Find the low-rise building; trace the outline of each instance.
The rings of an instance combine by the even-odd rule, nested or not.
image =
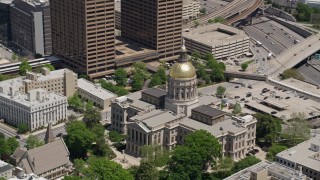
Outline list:
[[[72,96],[77,90],[77,74],[76,74],[70,70],[66,69],[51,71],[47,68],[42,68],[41,73],[27,72],[25,76],[20,77],[0,82],[0,88],[2,92],[8,93],[11,91],[19,91],[24,94],[27,94],[31,90],[41,88],[46,90],[50,93],[53,92],[61,94],[68,97]]]
[[[115,99],[117,96],[117,95],[109,91],[108,91],[101,87],[101,84],[97,83],[98,84],[95,84],[85,79],[81,79],[78,79],[78,94],[83,98],[89,101],[92,101],[94,105],[99,107],[102,109],[106,109],[111,106],[111,101]]]
[[[156,88],[151,88],[142,91],[141,94],[142,95],[141,100],[154,105],[157,107],[163,108],[165,103],[166,91],[164,89]]]
[[[187,29],[183,31],[183,36],[186,41],[186,47],[192,52],[197,51],[201,54],[204,55],[208,53],[212,53],[216,59],[222,59],[231,57],[235,57],[243,55],[249,51],[249,43],[250,39],[244,31],[219,23],[214,23],[216,24],[211,24],[206,26],[202,26],[195,28],[191,29]]]
[[[291,148],[281,152],[276,155],[276,162],[277,162],[285,166],[290,167],[294,169],[298,169],[300,166],[302,170],[302,173],[315,180],[320,180],[320,136],[317,136],[307,141],[301,143]]]
[[[7,123],[16,126],[23,123],[27,125],[30,131],[36,130],[38,128],[47,126],[49,123],[56,124],[61,120],[65,120],[67,117],[67,98],[62,95],[54,93],[49,93],[45,90],[41,89],[37,89],[31,90],[26,94],[22,94],[18,91],[14,91],[12,88],[9,92],[4,91],[4,89],[0,87],[0,118],[3,119]]]
[[[111,129],[120,132],[118,133],[126,134],[127,132],[127,123],[130,117],[132,117],[142,112],[148,112],[156,108],[155,107],[155,106],[140,100],[134,100],[128,97],[124,96],[120,97],[119,97],[112,101],[111,106],[111,120],[112,124],[111,125]]]
[[[200,1],[196,0],[183,0],[183,13],[182,15],[184,20],[192,19],[193,18],[197,18],[199,16],[200,12]]]
[[[276,163],[272,163],[267,161],[264,161],[249,167],[238,172],[224,179],[225,180],[271,180],[275,179],[286,180],[311,180],[313,179],[309,178],[299,170],[296,170],[292,168]]]
[[[1,160],[0,161],[0,178],[3,178],[8,179],[12,177],[14,166],[12,166],[12,165],[5,162]]]
[[[24,176],[24,174],[35,174],[36,176],[43,177],[49,179],[56,179],[63,176],[68,175],[71,170],[72,164],[69,159],[70,154],[66,145],[64,142],[63,138],[60,137],[56,139],[51,128],[50,124],[47,129],[45,140],[46,144],[36,148],[27,150],[22,148],[18,147],[11,157],[12,161],[17,162],[16,166],[24,170],[17,176]]]

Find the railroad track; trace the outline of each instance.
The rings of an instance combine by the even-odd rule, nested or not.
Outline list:
[[[263,2],[263,0],[256,0],[254,4],[252,4],[254,5],[244,11],[239,15],[234,17],[227,20],[224,24],[228,25],[232,25],[231,24],[236,22],[248,16],[252,13],[258,8],[260,7],[260,6]]]
[[[200,24],[204,24],[208,22],[208,20],[213,19],[217,17],[222,17],[224,18],[229,16],[231,11],[235,9],[242,5],[252,0],[234,0],[222,8],[216,11],[205,16],[201,17],[198,19],[197,20]],[[190,28],[194,26],[194,24],[192,21],[187,24],[183,25],[183,28]]]

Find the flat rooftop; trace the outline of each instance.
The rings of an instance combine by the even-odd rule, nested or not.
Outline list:
[[[299,89],[315,94],[319,96],[320,96],[320,91],[316,85],[310,84],[303,81],[298,80],[293,78],[288,78],[290,79],[282,80],[281,82],[288,85],[293,86]]]
[[[128,57],[133,56],[147,54],[145,53],[157,52],[157,51],[143,45],[125,38],[118,36],[117,36],[115,40],[115,48],[116,52],[115,56],[116,60],[119,59]]]
[[[208,105],[202,105],[200,106],[199,106],[195,108],[192,109],[192,111],[206,115],[210,116],[211,118],[215,118],[226,114],[226,112],[213,108]]]
[[[5,93],[0,93],[0,97],[1,96],[9,100],[13,101],[17,103],[25,106],[28,107],[43,105],[52,103],[53,102],[59,102],[62,100],[66,100],[66,97],[62,95],[55,93],[49,93],[45,90],[41,89],[33,89],[35,90],[30,90],[28,94],[21,94],[20,92],[16,93],[13,97]],[[44,101],[40,100],[40,101],[35,98],[35,95],[37,91],[41,91],[45,93],[45,96]],[[29,93],[33,95],[33,97],[30,102],[28,99]]]
[[[166,95],[167,94],[165,90],[157,88],[149,88],[147,89],[142,91],[142,93],[158,98]]]
[[[205,26],[199,26],[201,27],[193,28],[189,29],[189,33],[184,30],[182,34],[184,38],[199,42],[209,46],[217,46],[227,44],[231,42],[235,41],[239,39],[249,39],[249,38],[245,33],[244,31],[235,28],[219,23],[216,23]]]
[[[295,170],[291,168],[284,166],[278,163],[272,163],[267,161],[263,161],[240,171],[224,179],[225,180],[240,180],[238,179],[245,180],[250,180],[252,175],[251,172],[257,173],[262,171],[265,170],[276,174],[280,174],[285,177],[289,179],[301,179],[302,177],[306,177],[306,175],[302,174],[300,174]],[[306,179],[309,180],[309,178]]]
[[[170,111],[160,109],[162,110],[154,110],[150,112],[140,115],[135,116],[130,119],[133,120],[137,120],[142,122],[147,126],[151,128],[154,128],[160,125],[167,123],[171,121],[180,119],[184,117],[184,115],[182,114],[175,114]]]
[[[226,116],[224,121],[220,122],[218,122],[212,126],[203,123],[195,120],[188,117],[185,117],[180,123],[180,124],[197,130],[201,129],[205,130],[209,132],[216,137],[220,137],[222,134],[222,133],[226,134],[227,133],[232,133],[236,134],[245,132],[246,130],[246,128],[245,127],[238,124],[237,125],[237,121],[238,119],[233,118],[229,116]]]
[[[78,79],[78,88],[79,88],[101,99],[109,99],[117,97],[117,95],[113,93],[102,88],[100,84],[94,84],[91,82],[85,79],[81,78],[82,79]]]
[[[297,93],[292,91],[288,91],[281,89],[276,88],[273,86],[264,82],[257,82],[252,85],[252,89],[235,84],[227,89],[228,93],[228,99],[230,100],[234,99],[240,102],[246,103],[244,105],[250,106],[258,110],[272,115],[272,116],[284,119],[290,119],[290,115],[293,113],[304,112],[307,119],[314,117],[320,114],[319,102],[314,100],[302,97]],[[285,109],[279,110],[267,104],[262,103],[267,102],[274,105]],[[264,93],[261,92],[265,87],[271,91]],[[250,97],[246,97],[247,92],[251,92],[252,96]],[[239,88],[234,88],[235,86],[239,86]],[[311,114],[312,111],[315,114]],[[307,84],[311,87],[312,85]],[[236,96],[240,96],[236,98]]]
[[[318,172],[320,172],[320,160],[319,155],[318,157],[316,156],[320,153],[320,149],[316,150],[311,149],[312,146],[320,146],[320,136],[317,136],[307,141],[305,141],[291,148],[281,152],[277,154],[277,157],[286,159],[287,160],[291,161],[317,171]]]

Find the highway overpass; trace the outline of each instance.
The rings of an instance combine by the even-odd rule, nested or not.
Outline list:
[[[271,60],[273,64],[276,64],[277,68],[271,69],[269,69],[266,73],[266,74],[271,75],[275,75],[277,76],[278,74],[283,72],[284,70],[292,68],[301,62],[314,54],[320,50],[320,35],[318,34],[310,36],[303,41],[299,43],[291,48],[288,49],[281,54],[277,57]]]
[[[262,75],[248,74],[250,73],[236,72],[226,71],[225,70],[224,75],[226,79],[226,81],[229,81],[230,78],[236,78],[245,79],[261,81],[266,81],[268,80],[268,76]]]

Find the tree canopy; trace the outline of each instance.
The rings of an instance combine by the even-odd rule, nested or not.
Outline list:
[[[73,121],[69,123],[68,123],[66,127],[67,133],[66,141],[65,141],[67,146],[73,157],[83,157],[87,154],[86,153],[90,148],[92,143],[94,142],[96,137],[95,134],[88,129],[87,128],[84,122],[78,121]]]
[[[32,67],[31,66],[27,60],[23,60],[19,66],[19,74],[22,76],[26,75],[27,70],[28,71],[32,71]]]
[[[226,90],[226,88],[222,86],[218,86],[217,89],[216,94],[219,96],[221,96],[225,94]]]
[[[271,146],[273,142],[275,142],[276,139],[281,131],[281,120],[273,117],[271,115],[267,114],[262,114],[258,113],[254,115],[257,120],[256,134],[257,142],[267,146]]]
[[[17,128],[18,128],[17,132],[20,134],[23,134],[29,131],[29,126],[28,128],[27,124],[23,123],[20,123]]]
[[[29,135],[29,136],[26,141],[26,145],[27,149],[33,149],[37,147],[39,147],[43,145],[44,145],[44,141],[39,140],[36,136],[32,135]]]
[[[126,86],[127,84],[127,73],[125,69],[123,68],[118,68],[115,72],[115,76],[114,80],[115,80],[118,86]]]
[[[108,160],[104,158],[92,158],[87,161],[88,165],[88,167],[84,169],[83,173],[85,177],[89,178],[90,179],[104,180],[108,179],[117,180],[133,180],[134,178],[129,172],[121,167],[118,163]]]
[[[156,73],[152,76],[151,81],[149,85],[149,87],[152,87],[164,84],[166,84],[167,80],[167,78],[166,71],[164,67],[159,67]]]
[[[98,111],[93,107],[92,102],[89,101],[87,104],[86,109],[84,113],[84,115],[83,120],[88,128],[92,128],[94,125],[99,123],[101,119],[101,115],[99,111]]]
[[[161,167],[165,165],[169,162],[170,157],[170,153],[169,150],[164,147],[162,147],[159,145],[145,145],[141,147],[141,157],[146,161],[151,162],[157,167]]]
[[[51,71],[54,71],[55,69],[56,68],[52,65],[50,64],[46,64],[41,67],[43,67],[47,68]]]
[[[246,157],[235,163],[233,170],[234,173],[244,169],[260,162],[262,161],[254,156],[249,156],[247,157]]]
[[[123,87],[120,86],[116,86],[111,83],[106,81],[102,79],[100,79],[99,82],[101,84],[102,88],[103,88],[116,94],[119,96],[123,96],[128,94],[129,92],[128,90]]]
[[[158,180],[159,178],[159,172],[156,167],[152,162],[146,161],[142,161],[140,165],[137,170],[136,174],[135,175],[135,180]]]
[[[267,158],[270,161],[274,161],[277,154],[289,148],[286,146],[273,143],[271,147],[268,149]]]
[[[236,103],[233,108],[232,114],[236,115],[240,113],[241,113],[242,109],[240,104],[238,103]]]
[[[213,135],[208,132],[204,130],[199,130],[189,134],[185,138],[184,145],[178,146],[173,150],[171,158],[168,166],[169,174],[168,179],[200,179],[202,170],[207,167],[210,163],[215,161],[216,158],[220,157],[221,153],[221,146],[218,141]]]
[[[6,138],[1,132],[0,135],[0,159],[7,160],[13,153],[16,149],[18,146],[19,148],[19,143],[14,137]]]
[[[84,108],[84,102],[76,92],[74,95],[68,98],[68,106],[75,110],[76,111],[83,112]]]
[[[310,129],[309,129],[307,121],[305,119],[305,114],[303,113],[294,113],[290,115],[290,121],[288,122],[288,126],[284,131],[284,133],[288,134],[289,138],[288,139],[288,145],[293,146],[301,142],[309,139],[310,137]]]
[[[242,70],[245,71],[246,71],[246,70],[248,67],[248,63],[242,63],[241,66]]]

